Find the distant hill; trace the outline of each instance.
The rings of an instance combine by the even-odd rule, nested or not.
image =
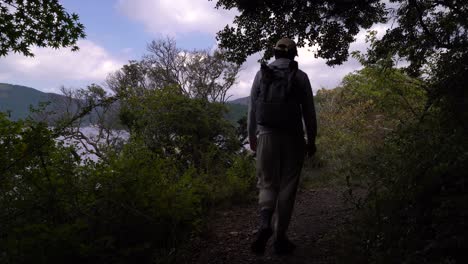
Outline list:
[[[45,93],[30,87],[3,83],[0,83],[0,112],[4,112],[9,114],[11,120],[23,119],[29,116],[30,105],[37,108],[40,102],[58,102],[65,98],[63,95],[52,93]],[[227,102],[228,112],[225,117],[227,119],[234,124],[238,124],[236,122],[247,114],[247,103],[248,98],[246,97]],[[86,125],[87,123],[82,124]]]
[[[237,125],[237,121],[245,116],[247,116],[247,106],[245,105],[228,102],[227,101],[228,112],[225,116],[225,118],[235,125]]]
[[[48,112],[44,114],[39,114],[33,117],[43,121],[54,122],[55,119],[60,117],[64,112],[65,108],[73,112],[77,111],[77,101],[76,99],[70,104],[69,100],[63,95],[52,93],[45,93],[30,87],[25,86],[0,83],[0,112],[7,113],[10,119],[14,121],[21,119],[24,119],[31,115],[30,107],[37,109],[41,103],[50,102],[46,109]],[[96,120],[98,115],[94,112],[81,119],[81,125],[86,126],[90,124],[92,120]]]
[[[251,96],[246,96],[248,97],[244,97],[233,100],[228,102],[228,103],[233,104],[238,104],[248,106],[249,101],[250,97]]]
[[[229,111],[226,115],[225,117],[234,124],[237,125],[237,121],[242,118],[247,116],[248,106],[248,101],[250,97],[242,97],[244,98],[240,98],[230,101],[228,101],[227,104]]]
[[[50,93],[45,93],[29,87],[17,85],[8,84],[4,83],[0,83],[0,112],[5,112],[9,113],[10,119],[14,120],[23,119],[27,117],[30,113],[30,106],[37,108],[40,102],[45,102],[52,101],[62,96],[58,94]]]

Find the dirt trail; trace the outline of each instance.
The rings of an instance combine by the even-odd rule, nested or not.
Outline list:
[[[192,241],[192,250],[191,263],[209,264],[226,263],[306,263],[335,263],[334,253],[335,247],[333,241],[329,238],[330,233],[343,223],[350,213],[350,205],[345,205],[341,191],[330,189],[318,189],[314,190],[300,190],[297,196],[293,218],[289,230],[289,237],[298,247],[293,256],[283,257],[276,256],[273,252],[270,240],[265,256],[256,256],[250,252],[250,245],[255,235],[258,218],[255,202],[249,205],[240,206],[215,214],[209,222],[210,231],[203,237]]]

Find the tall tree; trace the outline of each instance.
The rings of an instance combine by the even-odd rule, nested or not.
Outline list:
[[[110,87],[117,92],[125,90],[135,94],[143,94],[145,90],[153,90],[171,86],[187,97],[205,99],[209,101],[224,102],[228,99],[228,91],[235,83],[240,66],[226,61],[224,53],[218,50],[211,52],[204,50],[198,50],[190,51],[177,48],[175,40],[169,38],[164,40],[152,41],[148,46],[148,52],[141,61],[132,61],[110,77],[108,81]]]
[[[59,48],[62,47],[71,47],[72,51],[78,50],[76,43],[79,38],[85,38],[84,27],[79,21],[78,15],[74,13],[69,14],[57,0],[0,0],[0,57],[6,55],[12,51],[28,56],[34,56],[30,49],[31,46]]]

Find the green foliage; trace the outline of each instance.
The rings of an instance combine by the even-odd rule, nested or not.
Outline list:
[[[149,264],[152,260],[160,261],[166,257],[167,251],[178,247],[182,239],[186,238],[196,226],[202,211],[201,202],[202,197],[201,188],[201,182],[196,180],[195,170],[189,169],[184,171],[178,170],[178,165],[176,161],[155,156],[141,141],[130,141],[120,155],[110,159],[109,165],[103,165],[98,166],[94,177],[90,183],[95,189],[94,212],[92,224],[89,231],[95,232],[95,242],[89,246],[89,250],[95,250],[89,255],[94,259],[101,259],[111,262],[130,263],[136,261]]]
[[[79,162],[72,154],[71,149],[60,144],[56,144],[52,137],[52,133],[45,124],[28,121],[24,122],[12,122],[0,114],[0,138],[2,153],[0,157],[0,186],[1,190],[0,199],[2,210],[0,214],[1,227],[0,232],[0,262],[5,263],[30,263],[34,261],[45,261],[45,256],[50,255],[60,258],[69,253],[69,247],[73,246],[79,248],[72,236],[80,234],[83,224],[77,217],[80,213],[74,205],[81,202],[78,187],[82,178],[81,169],[75,165]],[[23,254],[26,252],[34,252],[37,254]]]
[[[468,197],[465,185],[468,160],[468,143],[462,123],[458,121],[453,112],[447,110],[447,101],[442,100],[428,108],[427,83],[410,77],[402,71],[378,66],[369,66],[360,71],[346,76],[341,87],[334,90],[320,90],[316,96],[320,133],[317,140],[319,152],[315,162],[322,166],[319,177],[310,167],[305,174],[316,178],[311,184],[318,185],[348,184],[350,197],[356,204],[359,213],[335,238],[342,242],[339,255],[342,263],[348,263],[351,258],[358,263],[466,263],[464,255],[467,233],[466,218],[468,211],[465,201]]]
[[[227,164],[230,160],[229,156],[235,151],[239,150],[240,144],[236,138],[234,128],[224,117],[226,110],[225,106],[219,103],[211,103],[203,99],[191,99],[179,93],[174,88],[166,88],[157,90],[145,90],[142,95],[129,96],[122,104],[121,116],[124,124],[128,126],[134,136],[141,138],[147,147],[159,155],[176,159],[185,167],[192,166],[201,171],[208,172],[218,166],[213,166],[220,163]]]
[[[28,56],[35,56],[30,50],[31,46],[59,48],[62,47],[72,47],[72,51],[78,50],[76,43],[78,39],[85,37],[84,26],[79,21],[78,15],[74,13],[68,14],[58,0],[30,0],[26,1],[20,0],[1,0],[0,5],[0,57],[6,55],[11,51],[19,53]]]
[[[50,263],[114,262],[123,263],[137,261],[147,263],[158,253],[158,249],[176,247],[179,238],[187,235],[194,225],[201,209],[198,182],[191,180],[195,170],[178,171],[174,162],[170,160],[155,158],[149,150],[137,143],[129,143],[122,154],[111,159],[108,164],[97,164],[89,163],[82,165],[69,153],[72,149],[55,144],[48,129],[40,124],[29,130],[16,123],[6,121],[8,130],[2,130],[2,141],[28,155],[2,175],[2,193],[0,200],[3,210],[0,218],[2,225],[0,236],[2,263],[29,263],[37,261]],[[4,157],[7,162],[22,155],[10,151]],[[6,141],[13,136],[17,142]]]
[[[425,94],[421,87],[421,82],[404,74],[398,70],[379,67],[367,67],[355,73],[350,74],[345,77],[341,86],[333,90],[319,90],[315,99],[318,110],[318,120],[319,132],[316,142],[320,151],[312,162],[317,166],[321,166],[320,176],[310,175],[316,179],[311,179],[313,184],[337,184],[344,185],[346,181],[354,171],[358,171],[366,167],[367,160],[373,156],[382,145],[385,137],[399,126],[412,120],[417,119],[424,109]],[[364,173],[360,177],[352,177],[353,183],[364,183],[368,174]]]
[[[465,185],[468,160],[468,142],[463,130],[447,126],[451,121],[442,117],[439,109],[433,109],[422,122],[415,122],[403,126],[386,139],[384,146],[368,162],[367,168],[359,173],[366,173],[372,176],[371,187],[358,217],[345,231],[340,239],[346,242],[346,258],[351,251],[354,258],[373,263],[466,263],[466,240],[468,227],[465,220],[468,214],[466,202],[468,195]]]
[[[250,156],[239,156],[234,159],[231,167],[228,168],[225,175],[206,175],[205,181],[209,183],[205,191],[208,196],[208,202],[213,203],[228,203],[249,201],[253,198],[255,182],[255,171],[254,162]]]

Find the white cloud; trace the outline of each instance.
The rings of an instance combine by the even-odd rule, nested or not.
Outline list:
[[[236,12],[222,9],[215,9],[215,1],[199,0],[119,0],[117,4],[117,9],[131,19],[140,22],[145,26],[146,30],[152,33],[167,35],[174,35],[178,33],[199,32],[213,34],[220,30],[227,24],[232,22]]]
[[[234,99],[250,95],[251,86],[257,72],[260,68],[258,61],[261,57],[261,53],[258,53],[248,57],[246,62],[242,65],[242,69],[239,74],[237,83],[233,86],[229,92],[233,96],[230,98]]]
[[[124,64],[124,61],[116,58],[107,52],[104,48],[89,40],[82,40],[77,43],[81,50],[73,53],[70,49],[32,48],[32,52],[36,55],[33,57],[26,57],[22,55],[12,53],[6,57],[0,59],[0,81],[18,84],[28,85],[32,87],[47,91],[56,91],[62,85],[85,85],[94,82],[99,83],[105,80],[108,74],[117,70]]]

